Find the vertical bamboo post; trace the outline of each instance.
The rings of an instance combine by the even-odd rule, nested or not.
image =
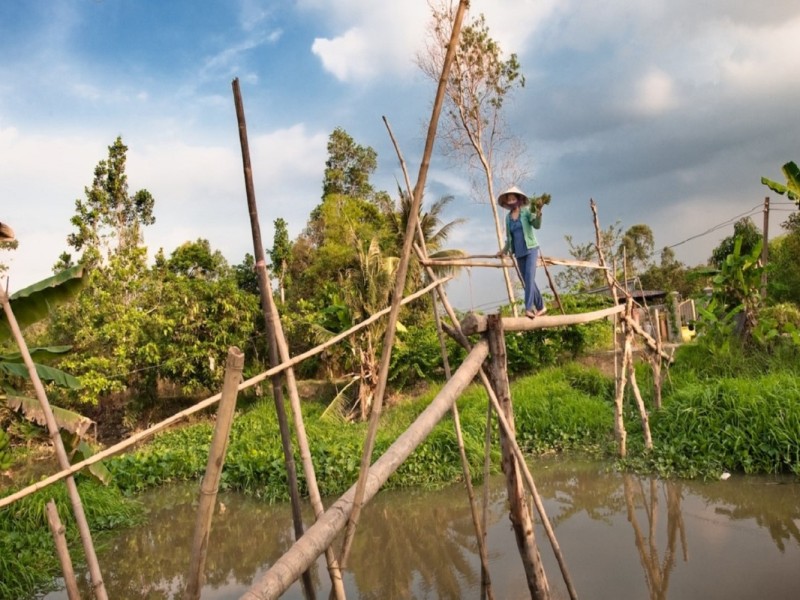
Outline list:
[[[44,388],[18,324],[11,308],[9,299],[5,291],[0,288],[0,299],[8,321],[9,326],[21,353],[42,409],[47,424],[49,435],[53,443],[58,461],[61,469],[68,469],[70,464],[53,412],[46,395]],[[107,600],[107,595],[88,524],[78,489],[73,477],[69,475],[65,480],[73,511],[79,531],[91,577],[95,598],[99,600]]]
[[[502,469],[505,475],[510,507],[509,514],[524,567],[531,596],[534,600],[548,600],[550,596],[549,586],[535,537],[533,523],[525,495],[522,481],[513,451],[511,440],[515,434],[512,402],[506,368],[506,357],[504,335],[502,320],[499,315],[488,315],[488,338],[490,353],[490,379],[510,429],[508,433],[501,428],[500,439],[502,458]]]
[[[481,562],[481,600],[488,597],[489,600],[494,600],[494,594],[492,589],[488,561],[488,554],[486,548],[486,523],[488,516],[482,525],[477,508],[471,474],[465,448],[457,403],[457,400],[453,405],[451,410],[459,449],[460,458],[478,546],[479,555]],[[431,292],[431,301],[433,314],[444,367],[446,380],[451,379],[451,372],[441,320],[437,307],[436,294],[440,295],[446,310],[452,312],[444,287],[441,285]],[[408,193],[412,195],[410,180],[404,159],[388,121],[384,115],[383,120],[398,157]],[[419,242],[413,246],[419,260],[424,260],[428,258],[422,226],[417,218],[416,234]],[[426,266],[425,270],[431,280],[435,280],[435,272],[430,266]],[[488,507],[488,500],[483,505]],[[453,325],[458,326],[457,320]]]
[[[452,33],[444,61],[443,68],[439,81],[427,133],[425,145],[415,186],[399,264],[397,269],[392,302],[383,343],[378,381],[367,433],[363,448],[353,508],[349,518],[341,551],[341,567],[345,567],[359,518],[365,492],[366,484],[377,434],[388,377],[388,372],[392,349],[394,343],[400,304],[405,287],[409,261],[419,209],[422,201],[431,156],[435,141],[439,117],[443,105],[449,71],[454,58],[463,20],[468,4],[468,0],[460,0],[454,19]]]
[[[206,471],[201,483],[199,503],[194,533],[187,584],[184,595],[185,600],[199,600],[205,578],[204,571],[213,514],[221,475],[237,400],[239,382],[241,378],[244,362],[244,354],[239,348],[232,347],[228,349],[221,399],[218,409],[215,428],[209,452]]]
[[[51,499],[46,506],[48,522],[53,538],[60,563],[67,593],[69,600],[80,600],[80,594],[78,589],[74,571],[65,536],[65,529],[61,522],[55,502]]]
[[[235,78],[232,83],[239,133],[246,192],[256,264],[256,272],[261,301],[268,337],[268,349],[270,366],[275,367],[280,363],[277,344],[276,328],[273,307],[273,301],[266,271],[266,258],[261,236],[256,203],[244,110],[238,78]],[[282,382],[282,375],[277,375],[271,378],[273,397],[279,428],[287,473],[295,539],[299,539],[303,534],[303,526],[298,485],[290,432],[283,399]],[[310,573],[304,573],[302,578],[305,592],[310,599],[315,596],[313,584]]]

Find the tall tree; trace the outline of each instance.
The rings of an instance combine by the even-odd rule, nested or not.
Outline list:
[[[343,195],[370,200],[373,196],[374,190],[370,182],[370,177],[377,168],[377,153],[372,147],[359,145],[342,127],[338,127],[330,134],[327,149],[329,153],[324,174],[322,199],[332,194]]]
[[[85,187],[85,199],[75,201],[75,214],[70,221],[77,230],[69,235],[67,241],[75,250],[84,252],[80,262],[90,267],[110,259],[112,254],[135,248],[142,242],[141,227],[155,223],[153,212],[154,198],[147,190],[141,190],[129,195],[126,170],[127,148],[123,143],[121,137],[117,137],[114,143],[108,147],[108,159],[100,161],[95,169],[92,187]]]
[[[50,325],[53,338],[74,347],[75,352],[63,360],[64,367],[78,376],[83,384],[80,394],[82,400],[95,403],[101,395],[123,390],[146,377],[146,372],[139,370],[151,349],[143,336],[144,327],[154,321],[154,308],[158,303],[148,279],[147,250],[143,245],[142,228],[155,222],[153,213],[154,199],[146,189],[129,194],[126,170],[127,147],[119,136],[108,149],[108,158],[100,161],[95,169],[92,185],[85,188],[85,199],[75,201],[75,214],[70,220],[76,230],[68,236],[67,243],[82,255],[78,262],[91,267],[86,285],[73,304],[53,316]]]
[[[625,271],[629,277],[637,275],[648,267],[654,248],[654,237],[651,229],[648,225],[642,224],[639,224],[629,227],[622,236],[617,252],[618,257],[625,266]]]
[[[440,134],[444,150],[460,161],[465,161],[481,175],[487,196],[479,195],[488,201],[494,222],[498,248],[504,247],[505,239],[497,206],[494,200],[496,196],[494,187],[496,171],[505,167],[519,170],[520,157],[523,153],[521,140],[506,130],[503,114],[504,103],[515,88],[525,86],[516,53],[505,58],[500,46],[490,35],[483,14],[461,29],[460,40],[447,82],[444,117],[440,125]],[[433,16],[426,52],[418,57],[417,62],[422,72],[434,81],[438,81],[451,35],[453,19],[456,8],[452,1],[444,0],[433,7]],[[513,304],[513,292],[508,271],[504,268],[504,273],[509,302]],[[510,177],[512,184],[522,178],[522,173],[517,172]]]
[[[285,283],[287,272],[287,266],[290,259],[292,246],[289,237],[287,223],[283,218],[278,218],[273,222],[275,227],[273,244],[272,248],[269,252],[270,259],[272,263],[272,267],[271,271],[276,274],[278,279],[279,293],[281,303],[285,303]]]

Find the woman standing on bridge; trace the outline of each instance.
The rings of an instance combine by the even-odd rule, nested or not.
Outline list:
[[[498,196],[498,204],[508,210],[506,217],[506,242],[502,250],[497,253],[498,257],[514,253],[522,278],[524,289],[525,314],[529,319],[542,315],[546,312],[542,296],[535,282],[535,277],[539,254],[539,246],[533,229],[541,228],[541,205],[537,206],[534,214],[529,206],[529,198],[520,190],[516,187],[512,187]]]

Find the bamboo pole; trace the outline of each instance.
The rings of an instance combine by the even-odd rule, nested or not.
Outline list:
[[[205,475],[202,480],[186,588],[183,596],[185,600],[198,600],[205,580],[204,571],[214,508],[215,508],[220,479],[225,457],[238,394],[237,386],[241,378],[244,362],[244,353],[234,346],[228,349],[223,384],[214,433],[210,447]]]
[[[525,496],[516,460],[510,447],[509,439],[515,437],[513,409],[505,366],[506,362],[505,344],[502,320],[497,314],[489,317],[489,327],[488,336],[490,352],[490,366],[489,377],[509,426],[508,432],[501,429],[500,440],[502,455],[502,469],[505,474],[509,505],[509,515],[526,575],[529,590],[534,600],[549,600],[550,596],[549,586],[535,537],[534,526]]]
[[[444,61],[442,73],[438,85],[417,180],[414,190],[404,241],[396,274],[395,285],[387,327],[384,338],[377,386],[362,454],[360,469],[356,490],[354,509],[349,518],[341,553],[341,566],[345,567],[362,506],[365,486],[378,429],[388,377],[388,373],[395,336],[400,304],[405,287],[408,267],[417,219],[423,196],[429,164],[435,140],[439,116],[443,104],[448,76],[458,43],[463,17],[468,5],[468,0],[460,0],[454,20],[452,34]]]
[[[394,472],[426,438],[472,381],[488,354],[488,344],[484,341],[479,341],[450,379],[417,418],[372,465],[369,470],[363,498],[367,500],[371,499]],[[241,598],[245,600],[261,600],[277,598],[287,590],[291,585],[339,535],[346,524],[355,504],[356,484],[343,495],[309,528],[301,539],[295,542]]]
[[[572,582],[567,566],[556,537],[548,518],[534,481],[521,450],[518,445],[515,436],[510,434],[511,429],[505,418],[497,397],[485,370],[481,369],[479,374],[490,401],[487,414],[485,459],[484,470],[484,481],[488,481],[489,463],[489,453],[491,445],[491,414],[494,410],[501,428],[506,431],[512,449],[517,460],[518,466],[522,471],[549,540],[569,593],[571,600],[577,600],[577,593]],[[471,348],[469,340],[461,331],[459,323],[450,306],[445,304],[449,311],[449,315],[454,324],[455,329],[448,332],[465,348],[470,352]],[[484,512],[483,516],[484,532],[488,521],[488,488],[484,486]],[[508,322],[517,322],[519,319],[508,319],[503,321],[504,325]]]
[[[462,267],[484,266],[498,268],[502,268],[511,265],[507,264],[513,261],[513,257],[509,256],[499,257],[495,255],[464,255],[457,258],[427,258],[421,263],[426,266],[449,266]],[[603,270],[607,270],[607,267],[599,265],[597,263],[540,256],[538,264],[544,267],[550,265],[579,267]],[[483,259],[492,259],[485,261]]]
[[[503,326],[505,331],[528,331],[545,328],[581,324],[602,319],[623,312],[625,307],[621,305],[600,310],[582,313],[575,313],[564,315],[554,315],[540,316],[533,319],[525,317],[503,317]],[[461,321],[461,330],[466,335],[485,332],[488,328],[488,316],[475,313],[469,313]]]
[[[234,78],[232,85],[240,140],[247,201],[256,265],[256,272],[262,308],[268,336],[268,353],[271,366],[275,366],[280,363],[277,346],[276,320],[272,309],[274,304],[266,270],[266,258],[261,236],[256,203],[244,110],[238,79]],[[272,378],[273,397],[276,410],[283,450],[289,488],[295,537],[299,538],[303,533],[303,526],[300,503],[299,491],[288,423],[283,400],[281,377],[277,376]],[[303,576],[303,584],[307,596],[314,598],[313,582],[309,573]]]
[[[266,265],[266,258],[260,232],[250,161],[243,104],[238,79],[233,79],[233,88],[241,143],[247,194],[260,295],[269,337],[269,350],[270,362],[274,366],[289,358],[289,354],[277,308],[272,297],[272,291]],[[291,402],[296,433],[311,501],[316,515],[322,514],[323,509],[301,413],[299,397],[292,367],[283,372]],[[278,413],[292,497],[293,515],[296,537],[302,536],[303,529],[296,472],[279,378],[273,378],[273,393]],[[326,554],[327,565],[336,599],[344,600],[345,594],[339,566],[333,553],[330,549]],[[304,588],[308,597],[312,599],[315,595],[310,573],[303,575]]]
[[[193,406],[178,413],[122,441],[48,477],[0,499],[0,508],[11,504],[16,501],[70,476],[93,464],[120,453],[129,448],[148,439],[158,433],[194,414],[211,406],[220,400],[222,394],[217,394],[199,402]],[[390,308],[387,307],[344,332],[319,345],[241,383],[238,387],[239,391],[249,388],[283,371],[288,368],[322,352],[326,348],[349,336],[387,314]],[[406,304],[422,296],[449,279],[450,277],[434,281],[426,287],[403,299],[402,304]]]
[[[477,510],[469,463],[466,453],[457,402],[453,402],[452,412],[460,459],[474,527],[476,533],[479,555],[481,562],[481,600],[488,596],[489,600],[493,600],[494,596],[491,584],[485,536],[485,527],[481,526],[480,517]],[[431,294],[431,302],[436,330],[444,367],[446,380],[451,379],[451,370],[441,320],[437,309],[436,294],[440,294],[443,299],[443,304],[448,304],[446,293],[443,285],[438,287]],[[389,135],[394,147],[404,176],[407,192],[412,193],[411,185],[405,161],[387,118],[384,115],[383,119]],[[421,225],[418,218],[416,230],[418,241],[413,247],[420,262],[428,257],[424,236]],[[435,279],[435,274],[432,268],[428,266],[425,271],[430,279]]]
[[[58,427],[41,381],[15,316],[12,310],[8,296],[4,290],[0,289],[0,300],[6,315],[9,327],[18,346],[46,420],[49,434],[54,446],[59,465],[63,470],[69,467],[69,460]],[[92,539],[91,534],[77,486],[72,476],[67,476],[66,484],[73,511],[79,531],[91,577],[94,593],[97,600],[107,600],[107,595]]]
[[[71,559],[69,552],[65,534],[65,529],[61,522],[55,502],[51,499],[46,506],[46,510],[49,526],[52,534],[58,557],[60,562],[66,590],[67,594],[69,600],[80,600],[80,596]]]

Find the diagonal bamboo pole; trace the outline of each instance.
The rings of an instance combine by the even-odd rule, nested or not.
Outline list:
[[[244,354],[239,348],[230,347],[227,355],[221,399],[219,404],[214,433],[210,447],[205,474],[202,480],[187,581],[183,598],[187,600],[199,600],[205,580],[204,572],[214,509],[234,415],[238,392],[237,386],[241,378],[244,361]]]
[[[488,354],[488,344],[484,341],[479,341],[450,379],[417,418],[369,468],[364,498],[369,501],[395,471],[427,437],[433,429],[449,411],[452,405],[472,381]],[[245,600],[261,600],[277,598],[287,590],[303,570],[307,569],[326,548],[330,546],[345,526],[355,505],[355,494],[357,485],[353,485],[307,530],[303,537],[296,541],[241,598]]]
[[[272,308],[274,304],[266,270],[266,258],[261,236],[256,204],[244,111],[238,78],[234,78],[232,85],[241,147],[244,177],[256,266],[256,272],[262,308],[268,336],[268,351],[271,367],[280,363],[277,346],[276,322]],[[272,380],[272,388],[287,473],[295,537],[303,536],[303,526],[297,477],[288,423],[284,405],[281,376],[274,376]],[[310,573],[303,575],[303,586],[306,594],[310,599],[315,596],[313,584]]]
[[[62,470],[23,489],[0,499],[1,508],[72,475],[91,465],[122,452],[128,448],[145,440],[188,417],[211,406],[220,400],[222,394],[216,394],[130,437]],[[238,387],[240,392],[280,373],[288,368],[322,352],[326,348],[349,336],[387,314],[391,310],[387,307],[344,332],[319,345],[241,383]],[[434,281],[424,288],[404,298],[401,304],[406,304],[428,293],[437,286],[451,278],[445,278]]]
[[[435,140],[439,117],[444,99],[447,80],[459,38],[464,14],[468,5],[468,0],[460,0],[454,20],[451,38],[444,61],[430,120],[424,149],[410,210],[400,261],[397,271],[391,309],[383,344],[378,381],[367,433],[362,453],[359,477],[356,488],[354,507],[349,519],[341,552],[341,566],[345,567],[362,506],[367,477],[377,434],[387,384],[389,365],[396,332],[396,327],[400,306],[400,301],[403,296],[417,218],[423,195],[431,156]]]
[[[0,289],[0,299],[10,328],[21,353],[46,420],[49,434],[54,446],[59,465],[63,470],[70,466],[68,457],[54,416],[43,386],[15,316],[12,310],[8,296],[4,290]],[[92,540],[91,534],[77,486],[72,476],[67,476],[66,484],[73,511],[79,531],[91,577],[95,598],[99,600],[107,600],[107,594]]]
[[[486,549],[485,528],[481,526],[480,516],[477,510],[469,463],[466,453],[457,402],[453,403],[452,414],[464,479],[476,535],[481,563],[481,599],[485,598],[494,599],[488,563],[488,554]],[[451,372],[441,320],[437,309],[436,292],[443,297],[443,304],[448,302],[443,285],[437,287],[435,292],[431,294],[432,309],[445,372],[445,379],[450,380]],[[412,194],[410,179],[402,153],[385,115],[383,119],[397,155],[404,176],[407,192]],[[414,245],[414,249],[420,262],[428,257],[424,236],[421,225],[418,218],[416,227],[418,242]],[[431,266],[426,266],[426,273],[431,280],[435,279],[435,274]]]
[[[270,361],[273,366],[290,358],[277,308],[272,297],[272,291],[266,266],[266,256],[261,238],[254,192],[243,105],[238,79],[233,79],[233,88],[241,143],[247,194],[259,287],[264,315],[269,335],[269,349]],[[289,367],[284,374],[289,393],[296,433],[310,498],[316,517],[324,511],[317,484],[316,477],[303,421],[293,368]],[[291,464],[290,482],[292,489],[296,536],[302,536],[302,519],[299,512],[299,496],[294,465],[283,403],[280,379],[276,377],[272,380],[276,406],[280,412],[284,412],[281,433],[286,456],[287,470]],[[345,595],[340,569],[333,552],[330,548],[326,553],[327,565],[336,599],[343,600]],[[316,596],[309,572],[304,577],[304,587],[309,598]]]

